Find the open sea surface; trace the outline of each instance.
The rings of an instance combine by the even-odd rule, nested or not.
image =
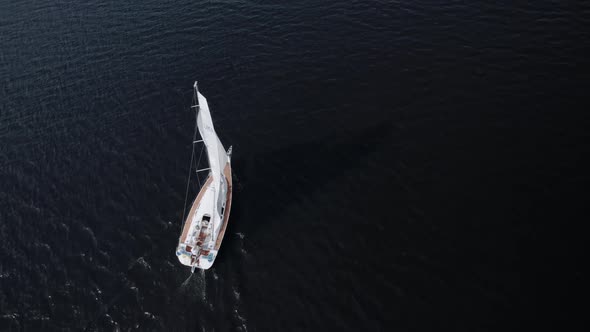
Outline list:
[[[0,0],[0,331],[524,331],[554,324],[562,330],[582,319],[585,309],[574,304],[583,298],[576,285],[582,281],[584,238],[574,225],[587,219],[586,196],[575,194],[587,190],[588,90],[590,3],[570,1],[404,1],[364,0],[341,1],[63,0]],[[234,193],[230,223],[213,269],[193,274],[176,260],[194,121],[190,106],[194,79],[208,99],[217,132],[225,146],[233,145]]]

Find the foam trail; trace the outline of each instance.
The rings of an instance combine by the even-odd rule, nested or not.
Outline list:
[[[199,290],[201,294],[201,297],[204,302],[206,302],[206,281],[205,270],[200,270],[200,277]]]
[[[193,273],[191,273],[185,280],[181,285],[180,288],[182,289],[186,287],[191,279],[193,275]]]

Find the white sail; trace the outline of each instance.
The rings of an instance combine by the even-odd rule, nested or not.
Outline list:
[[[229,158],[224,148],[215,131],[207,100],[201,93],[197,91],[199,110],[197,117],[197,127],[205,145],[212,179],[210,187],[215,193],[215,199],[213,205],[213,210],[215,213],[212,220],[213,221],[214,241],[221,225],[222,212],[225,207],[225,200],[227,192],[227,183],[223,174],[224,168],[228,162]]]
[[[222,176],[223,168],[228,161],[228,157],[224,148],[215,131],[208,105],[207,100],[199,91],[198,93],[198,98],[199,112],[197,118],[197,125],[200,134],[206,147],[208,160],[211,169],[211,173],[215,180],[217,180],[212,183],[217,184]]]

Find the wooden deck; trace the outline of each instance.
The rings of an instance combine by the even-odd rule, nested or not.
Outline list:
[[[223,220],[223,222],[214,247],[214,250],[219,250],[222,241],[226,230],[231,209],[232,197],[232,183],[231,164],[227,163],[224,169],[224,175],[226,179],[228,186],[226,202],[225,210]]]
[[[212,182],[212,178],[213,177],[209,176],[197,196],[193,203],[188,215],[186,218],[182,233],[180,239],[180,243],[185,243],[191,224],[192,218],[196,210],[196,209],[205,193],[208,187],[211,183]]]

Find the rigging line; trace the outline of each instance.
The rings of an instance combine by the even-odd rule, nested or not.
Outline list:
[[[192,144],[191,159],[189,167],[188,178],[186,187],[184,205],[183,210],[183,214],[181,218],[185,217],[187,200],[188,198],[188,193],[190,184],[190,180],[191,176],[193,163],[194,159],[194,144]],[[198,107],[195,112],[195,127],[193,137],[193,143],[196,139],[196,136],[198,128],[197,123]],[[196,94],[194,93],[193,99],[193,103],[194,103],[196,98]],[[181,226],[182,224],[183,219],[181,219]]]
[[[197,169],[200,162],[202,155],[205,144],[203,142],[203,146],[202,144],[201,149],[198,160],[196,166],[197,164]],[[199,176],[197,173],[197,179],[199,184],[199,188],[201,188],[202,187]]]

